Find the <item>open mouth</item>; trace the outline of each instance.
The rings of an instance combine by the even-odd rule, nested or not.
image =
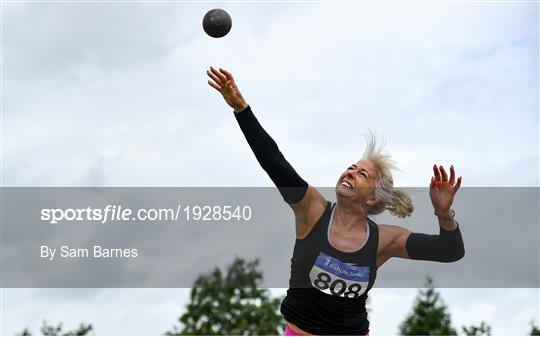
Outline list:
[[[343,186],[347,188],[352,190],[353,189],[352,185],[348,182],[344,180],[343,182],[342,180],[341,186]]]

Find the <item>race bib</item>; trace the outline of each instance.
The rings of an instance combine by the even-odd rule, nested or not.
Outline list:
[[[312,286],[325,293],[336,296],[351,298],[356,298],[362,295],[367,289],[369,282],[369,267],[363,266],[356,266],[344,263],[337,259],[321,252],[318,257],[309,274]]]

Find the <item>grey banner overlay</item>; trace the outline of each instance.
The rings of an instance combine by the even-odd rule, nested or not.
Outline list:
[[[239,257],[250,260],[259,257],[263,278],[262,288],[287,288],[290,274],[290,261],[295,241],[294,216],[275,188],[27,188],[3,187],[1,223],[2,229],[2,288],[45,288],[143,288],[190,287],[197,276],[218,267],[223,268]],[[453,205],[464,238],[466,254],[458,263],[444,263],[391,259],[379,269],[375,287],[422,287],[427,273],[432,275],[438,287],[455,288],[540,288],[539,211],[539,188],[460,188]],[[182,209],[176,221],[60,221],[56,224],[41,220],[43,209],[75,209],[98,208],[105,209],[109,205],[132,209]],[[438,224],[431,205],[427,188],[406,188],[414,201],[415,211],[411,217],[402,220],[385,213],[370,217],[378,223],[402,226],[416,232],[438,234]],[[185,206],[219,206],[222,213],[223,205],[251,209],[250,220],[245,220],[239,212],[240,219],[200,221],[187,220]],[[137,257],[94,257],[94,245],[102,249],[137,250]],[[61,257],[61,246],[88,251],[88,257]],[[334,188],[317,188],[328,200],[335,201]],[[57,250],[54,258],[42,257],[42,246]]]

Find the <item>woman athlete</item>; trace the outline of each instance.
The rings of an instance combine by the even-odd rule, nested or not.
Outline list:
[[[461,176],[455,181],[455,171],[451,165],[449,177],[443,166],[434,166],[429,193],[440,228],[439,236],[415,233],[401,227],[374,223],[367,215],[380,213],[386,210],[399,217],[409,216],[413,210],[412,202],[407,193],[393,189],[393,180],[390,170],[396,168],[388,155],[383,154],[371,135],[368,139],[368,145],[362,159],[351,165],[340,176],[336,185],[336,204],[329,202],[312,186],[307,184],[295,171],[282,154],[275,143],[258,122],[236,85],[231,73],[222,68],[218,70],[212,67],[207,72],[209,85],[221,93],[228,105],[232,108],[239,125],[258,161],[277,187],[284,199],[294,211],[296,238],[291,266],[290,286],[281,305],[281,312],[286,320],[285,335],[368,335],[369,323],[365,306],[368,292],[373,285],[378,268],[391,257],[444,262],[459,261],[464,255],[464,247],[458,223],[454,219],[455,212],[451,208],[453,199],[461,184]]]

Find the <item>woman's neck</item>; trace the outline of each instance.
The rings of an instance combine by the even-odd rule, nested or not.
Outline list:
[[[332,226],[336,228],[347,230],[355,229],[359,228],[365,228],[366,222],[367,212],[363,208],[359,207],[349,207],[346,205],[342,205],[338,202],[335,207],[334,214],[333,222]]]

